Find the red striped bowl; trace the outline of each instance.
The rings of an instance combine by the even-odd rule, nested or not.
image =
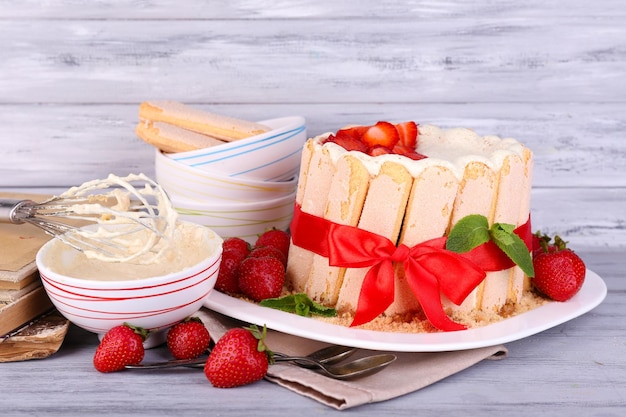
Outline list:
[[[216,281],[221,260],[222,239],[212,232],[206,234],[207,242],[198,242],[198,245],[211,245],[215,250],[208,257],[197,264],[180,271],[159,276],[134,280],[112,281],[105,281],[75,278],[60,274],[50,269],[47,254],[53,245],[65,245],[54,238],[44,245],[37,254],[36,261],[45,290],[57,310],[73,323],[89,331],[102,335],[115,326],[126,322],[150,330],[154,335],[163,331],[199,310],[212,290]],[[74,249],[67,247],[69,260]],[[155,340],[148,345],[156,345]]]

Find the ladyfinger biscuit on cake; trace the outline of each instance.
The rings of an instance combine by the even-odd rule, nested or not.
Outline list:
[[[524,176],[524,161],[516,154],[505,156],[499,173],[498,188],[493,219],[493,223],[505,223],[517,226],[523,224],[526,220],[520,223],[520,198],[524,198],[519,193],[525,194],[524,187],[526,182]],[[524,275],[518,266],[502,271],[489,272],[484,282],[482,298],[482,310],[498,312],[506,302],[517,303],[521,298],[523,293]]]
[[[315,146],[313,140],[307,140],[304,145],[302,150],[301,157],[300,169],[295,199],[298,204],[302,205],[302,201],[304,197],[304,191],[306,187],[306,182],[308,175],[310,163],[314,150]]]
[[[389,238],[392,242],[396,243],[402,223],[413,180],[406,168],[399,164],[392,162],[384,162],[381,167],[379,172],[370,182],[358,226],[360,228]],[[348,268],[345,273],[336,307],[339,312],[346,311],[355,311],[357,306],[362,282],[368,268]]]
[[[287,266],[286,272],[288,285],[290,287],[296,287],[296,291],[302,291],[308,275],[304,263],[308,257],[310,257],[307,250],[297,246],[292,242],[289,249],[288,257],[290,260]],[[315,146],[313,141],[310,139],[305,142],[302,151],[299,176],[297,186],[295,200],[298,205],[302,206],[306,184],[309,173],[309,169],[314,152]]]
[[[497,174],[488,166],[484,162],[472,161],[465,166],[464,174],[459,186],[459,190],[453,208],[451,219],[451,224],[453,225],[465,216],[472,214],[478,214],[486,216],[490,224],[492,223],[495,206],[495,201],[497,194]],[[442,299],[444,306],[449,307],[454,311],[464,313],[481,308],[482,297],[484,281],[471,293],[468,296],[462,304],[458,306],[451,302],[444,296]]]
[[[166,123],[160,122],[142,121],[138,123],[135,131],[139,138],[165,152],[170,153],[185,152],[209,147],[225,143],[224,141],[205,135],[197,133]]]
[[[444,236],[448,230],[453,207],[459,184],[458,178],[449,168],[442,166],[430,166],[418,174],[414,179],[403,223],[399,242],[410,247],[427,240]],[[419,310],[419,303],[406,281],[402,265],[396,265],[396,279],[394,288],[395,292],[394,303],[385,311],[389,315]]]
[[[311,157],[307,168],[303,168],[306,172],[305,180],[306,184],[300,203],[302,211],[313,215],[323,217],[331,182],[334,172],[333,164],[330,156],[328,150],[322,147],[320,151],[314,153]],[[286,275],[287,281],[291,283],[294,291],[303,291],[310,272],[310,267],[314,253],[292,244],[288,255],[289,261],[287,266]]]
[[[523,224],[529,219],[530,213],[532,182],[532,177],[534,162],[533,153],[528,148],[524,148],[523,154],[522,158],[524,162],[524,185],[522,189],[523,191],[520,196],[520,210],[519,212],[520,216],[518,220],[518,224]],[[530,277],[524,275],[523,281],[524,279],[523,289],[526,291],[530,290],[532,286]]]
[[[147,120],[155,122],[164,122],[189,130],[226,141],[241,139],[260,134],[271,130],[269,127],[256,123],[216,114],[211,113],[197,109],[175,101],[155,101],[141,103],[139,110],[139,118],[143,121]]]
[[[455,200],[459,186],[459,181],[453,171],[444,166],[432,166],[425,169],[414,178],[413,184],[401,233],[400,242],[410,247],[427,240],[444,236],[448,230]]]
[[[527,165],[532,163],[532,154],[526,148],[524,153],[520,156],[516,154],[507,155],[503,161],[499,179],[498,191],[493,222],[512,224],[517,227],[523,225],[528,219],[530,207],[528,203],[530,196],[531,180],[530,175],[532,168]],[[525,287],[526,276],[520,268],[516,266],[507,270],[489,273],[484,285],[483,296],[483,306],[490,307],[493,311],[497,311],[507,302],[515,304],[521,300]]]
[[[358,224],[370,179],[369,173],[360,160],[349,154],[345,154],[337,160],[335,174],[330,187],[324,217],[333,222],[353,226]],[[312,266],[306,286],[306,293],[318,302],[328,305],[335,305],[346,268],[330,266],[328,258],[315,254],[313,258]]]

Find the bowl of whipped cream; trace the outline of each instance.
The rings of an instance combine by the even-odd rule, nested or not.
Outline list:
[[[79,236],[87,236],[104,247],[95,247],[76,248],[65,243],[63,237],[52,239],[40,248],[36,256],[36,262],[43,285],[50,299],[58,311],[77,326],[102,336],[111,328],[126,323],[148,330],[151,334],[145,342],[147,348],[163,343],[161,338],[167,329],[199,310],[213,289],[219,271],[223,239],[210,228],[180,219],[165,194],[159,187],[155,187],[160,196],[159,209],[164,214],[146,227],[127,228],[137,222],[122,220],[111,223],[110,207],[105,210],[107,214],[100,223],[83,226],[74,232]],[[112,245],[122,250],[114,256],[110,253]]]
[[[144,264],[138,261],[114,262],[87,256],[57,239],[52,239],[39,250],[36,261],[44,287],[50,299],[59,312],[74,324],[91,332],[102,335],[115,326],[125,323],[144,328],[153,333],[145,343],[150,345],[160,344],[154,336],[199,310],[213,289],[218,274],[221,257],[222,238],[208,228],[190,222],[177,222],[173,248],[152,262]]]

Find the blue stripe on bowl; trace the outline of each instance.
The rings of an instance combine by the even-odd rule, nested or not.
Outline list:
[[[215,158],[213,159],[203,160],[189,164],[192,166],[198,166],[217,162],[237,156],[242,155],[280,143],[289,139],[305,130],[305,125],[271,136],[247,143],[222,149],[220,147],[208,148],[211,150],[204,153],[190,156],[174,158],[172,159],[179,161],[196,160],[200,158]],[[234,151],[241,151],[237,153],[230,153]]]
[[[303,148],[300,148],[284,156],[274,160],[273,162],[260,165],[254,168],[250,168],[250,169],[230,174],[229,176],[234,177],[247,174],[248,173],[260,170],[271,166],[279,162],[296,156],[300,158],[299,156]],[[286,173],[282,172],[284,173],[277,174],[278,177],[284,177]],[[272,180],[271,178],[267,178],[264,180]],[[289,173],[294,169],[289,169]],[[290,175],[289,179],[290,178],[294,175]]]

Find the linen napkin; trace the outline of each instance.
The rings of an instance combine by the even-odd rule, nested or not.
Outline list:
[[[359,379],[345,381],[332,379],[311,370],[288,364],[276,363],[269,367],[266,379],[277,384],[335,409],[342,410],[365,404],[388,400],[418,390],[474,365],[485,359],[502,359],[509,353],[503,345],[451,352],[420,353],[402,352],[394,352],[398,359],[381,372]],[[267,332],[266,344],[272,350],[292,355],[306,355],[329,344],[271,330]],[[240,327],[245,324],[204,308],[194,314],[202,320],[214,340],[218,340],[231,327]],[[360,349],[351,359],[382,352]]]

